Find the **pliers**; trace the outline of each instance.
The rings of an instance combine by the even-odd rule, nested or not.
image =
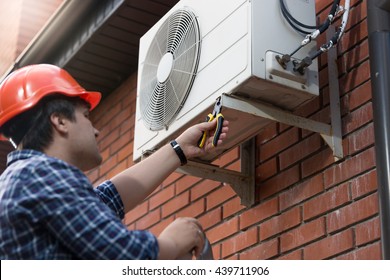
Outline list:
[[[206,118],[206,122],[210,122],[214,120],[215,119],[217,119],[217,123],[213,139],[212,146],[215,147],[217,146],[219,138],[221,134],[224,120],[224,117],[221,112],[222,110],[221,97],[218,97],[214,106],[213,112],[208,114]],[[207,132],[205,130],[198,142],[198,147],[202,148],[205,144],[207,136]]]

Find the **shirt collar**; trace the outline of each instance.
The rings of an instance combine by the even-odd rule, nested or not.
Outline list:
[[[31,158],[37,156],[47,156],[43,153],[35,150],[16,150],[11,152],[10,152],[7,157],[7,166],[9,166],[15,162],[19,160],[22,160]]]

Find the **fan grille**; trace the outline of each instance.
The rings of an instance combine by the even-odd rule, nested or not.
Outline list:
[[[196,75],[200,54],[200,35],[199,26],[196,17],[193,12],[185,9],[181,9],[173,13],[161,26],[157,32],[148,50],[141,75],[141,83],[139,95],[140,101],[140,112],[145,125],[149,129],[155,131],[168,127],[182,107],[190,91]]]

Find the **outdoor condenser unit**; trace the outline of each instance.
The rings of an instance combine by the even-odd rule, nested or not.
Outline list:
[[[275,57],[291,53],[300,46],[304,36],[293,30],[283,17],[277,0],[181,0],[144,35],[140,41],[136,117],[133,159],[138,162],[143,154],[154,150],[167,143],[190,125],[204,120],[213,107],[217,97],[222,95],[243,100],[249,105],[257,103],[266,104],[291,112],[318,95],[318,68],[316,60],[302,73],[294,71],[291,62],[284,70]],[[209,155],[201,160],[210,162],[226,151],[253,137],[271,121],[247,113],[243,110],[236,110],[223,103],[223,114],[230,123],[229,138]],[[315,25],[315,0],[285,0],[286,5],[295,18],[309,25]],[[292,59],[298,62],[316,49],[316,42],[312,42],[293,55]]]

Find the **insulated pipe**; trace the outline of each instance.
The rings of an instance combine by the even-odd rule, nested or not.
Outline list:
[[[380,210],[382,254],[383,259],[390,260],[390,10],[390,0],[368,0],[367,5],[368,33],[370,62],[372,93],[372,99],[374,115],[375,144],[376,154],[376,163],[378,183],[379,206]]]

